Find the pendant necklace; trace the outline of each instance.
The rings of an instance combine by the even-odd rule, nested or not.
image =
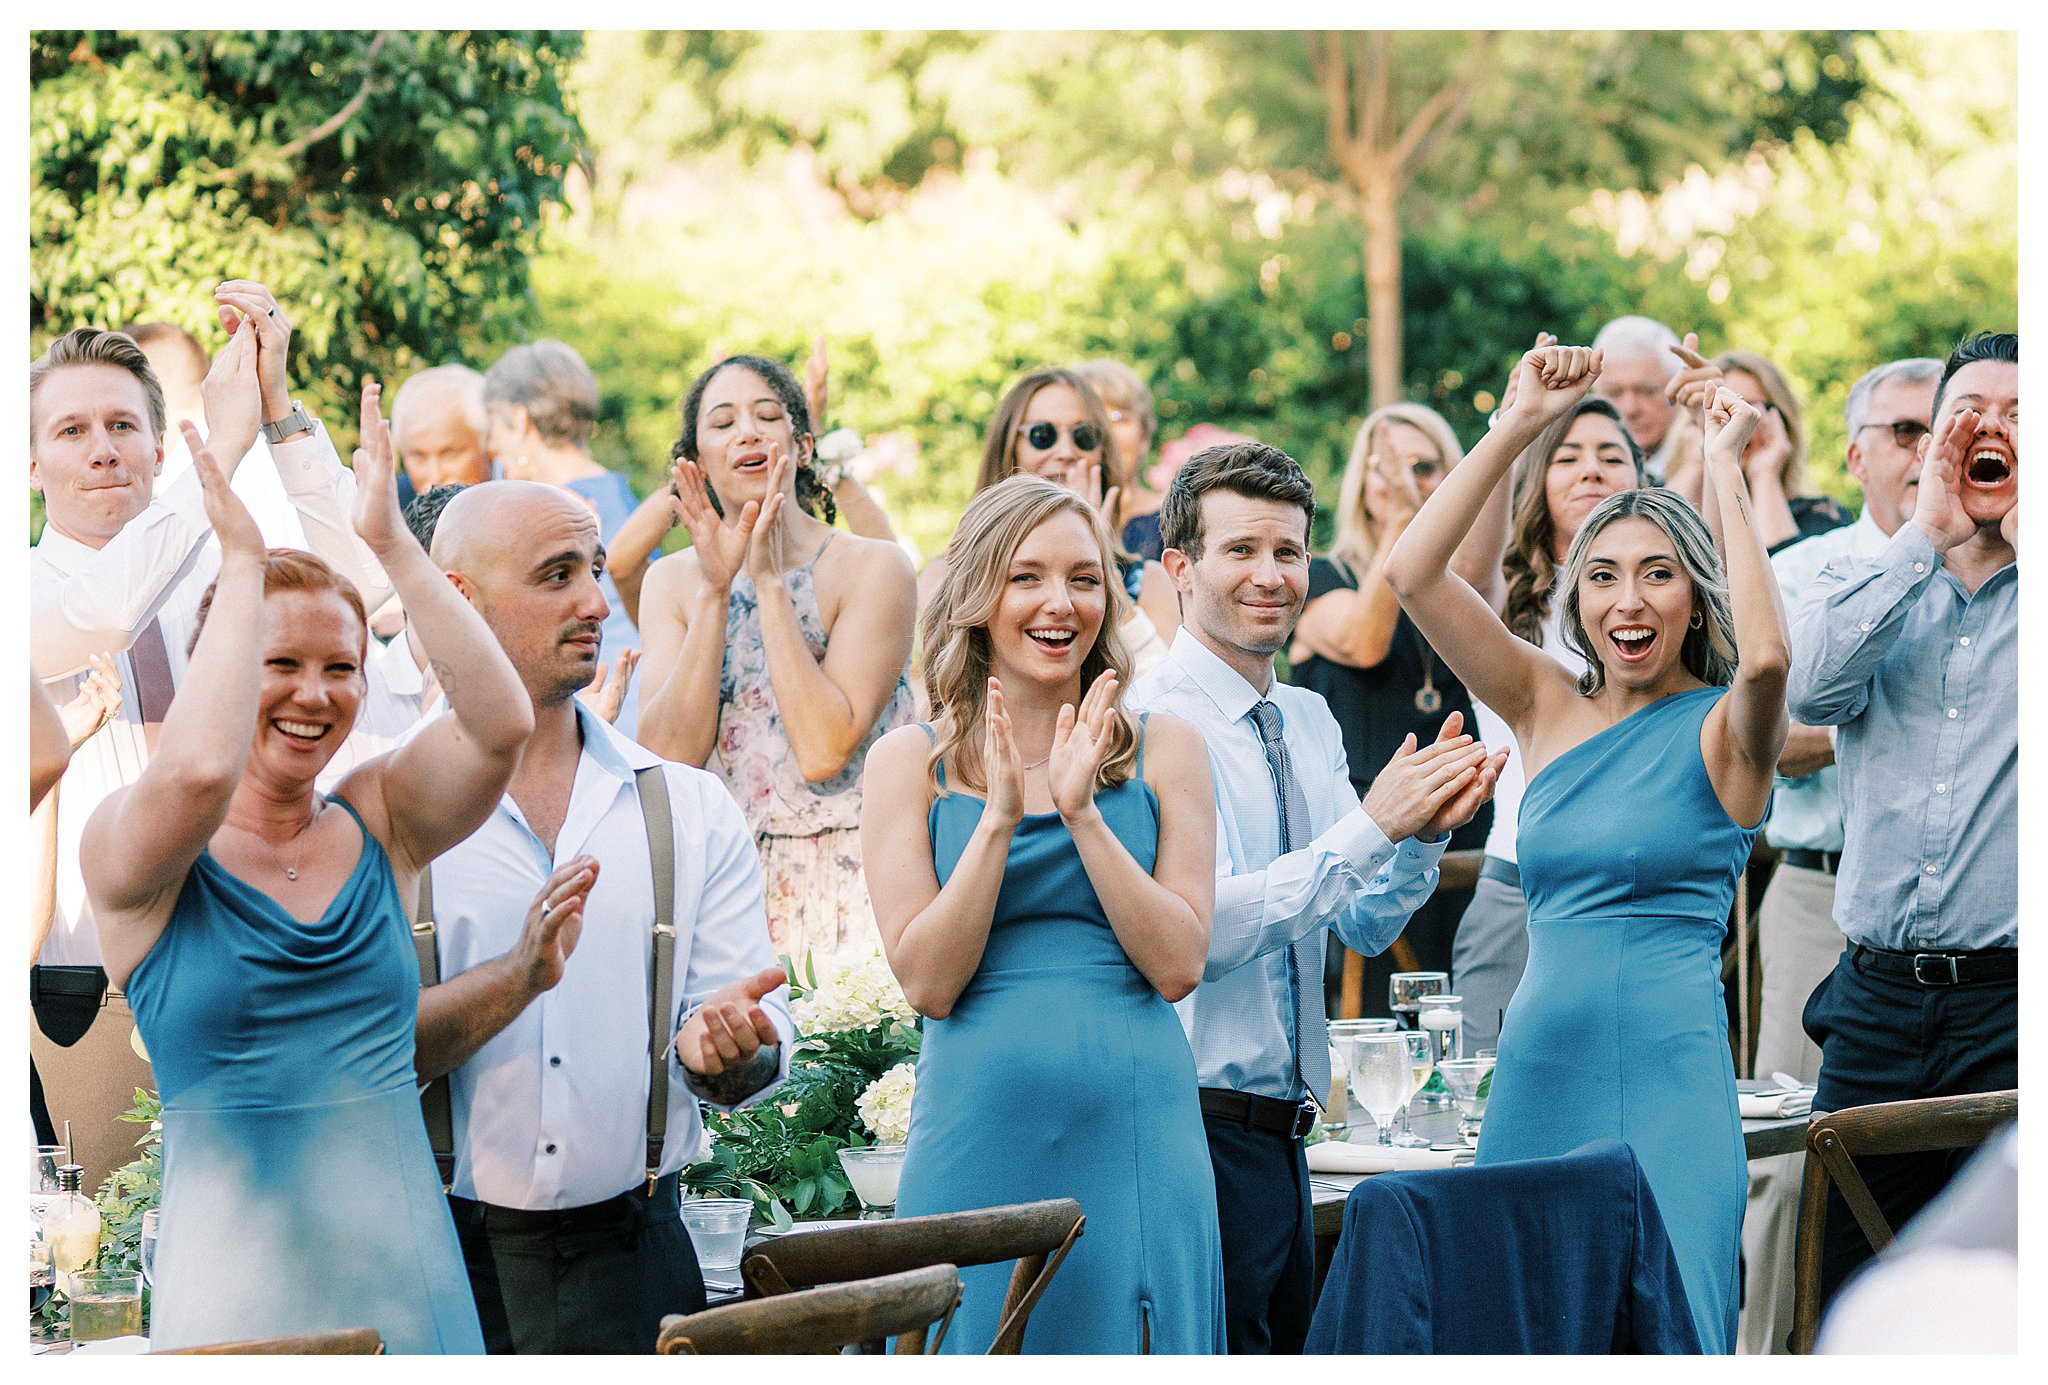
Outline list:
[[[316,797],[314,801],[314,809],[306,824],[293,836],[297,846],[292,862],[287,864],[276,848],[258,834],[249,829],[236,826],[237,830],[261,843],[283,870],[287,880],[295,882],[299,875],[299,867],[302,862],[304,845],[303,840],[305,833],[312,828],[324,806],[321,799]]]
[[[1444,700],[1433,683],[1434,654],[1418,630],[1411,623],[1409,627],[1422,659],[1424,674],[1423,686],[1414,693],[1413,702],[1419,713],[1431,717],[1440,711]]]

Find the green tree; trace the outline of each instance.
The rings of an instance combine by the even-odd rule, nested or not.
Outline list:
[[[582,128],[566,102],[562,80],[582,41],[569,31],[41,32],[31,35],[31,333],[37,342],[77,325],[168,319],[218,342],[210,293],[220,279],[243,276],[268,283],[295,320],[292,368],[309,400],[344,434],[362,374],[391,378],[516,336],[530,313],[528,258],[539,247],[544,215],[582,149]]]

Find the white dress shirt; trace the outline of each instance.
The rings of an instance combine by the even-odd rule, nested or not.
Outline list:
[[[268,452],[268,442],[259,434],[252,455],[231,477],[231,488],[248,508],[268,546],[308,549],[306,528],[276,466],[264,463],[261,454]],[[193,460],[180,430],[174,427],[168,432],[163,463],[157,479],[157,488],[164,488],[191,470]]]
[[[207,519],[198,475],[188,466],[182,476],[156,492],[152,504],[97,550],[47,525],[30,555],[30,649],[33,668],[59,707],[71,699],[89,671],[88,655],[111,651],[122,682],[123,702],[118,715],[76,750],[58,791],[56,915],[40,961],[57,965],[98,965],[102,959],[77,860],[79,839],[89,815],[109,793],[138,779],[149,757],[129,648],[153,619],[160,619],[173,680],[182,681],[201,597],[218,571],[220,552]],[[356,495],[352,473],[342,466],[324,427],[316,422],[312,435],[269,448],[268,455],[301,517],[312,549],[362,588],[367,602],[389,593],[388,578],[349,522]],[[236,473],[265,463],[253,456]]]
[[[717,989],[776,964],[766,922],[760,859],[739,808],[718,778],[692,767],[665,762],[578,704],[576,711],[584,742],[565,819],[551,856],[508,793],[477,832],[433,862],[433,896],[444,980],[509,952],[520,936],[528,907],[557,862],[590,853],[601,864],[564,977],[452,1074],[451,1089],[456,1160],[453,1193],[511,1209],[558,1210],[603,1201],[644,1183],[649,1065],[648,1001],[654,897],[645,827],[633,771],[664,765],[675,831],[675,1024],[677,1028]],[[671,1173],[701,1157],[706,1145],[698,1102],[671,1047],[668,1120],[659,1172]],[[787,1074],[794,1031],[784,987],[760,1002],[782,1036],[778,1082]]]
[[[1219,816],[1216,902],[1203,983],[1176,1007],[1192,1044],[1200,1084],[1296,1101],[1305,1096],[1294,1076],[1286,950],[1298,939],[1329,926],[1351,950],[1375,955],[1391,943],[1436,885],[1438,861],[1448,841],[1392,843],[1365,812],[1351,783],[1339,726],[1320,694],[1273,679],[1264,695],[1280,708],[1288,757],[1306,800],[1314,839],[1308,847],[1283,854],[1277,801],[1261,735],[1248,713],[1262,695],[1191,631],[1175,639],[1162,664],[1136,681],[1129,697],[1133,708],[1168,713],[1193,723],[1207,744]],[[1322,985],[1320,967],[1303,984]]]

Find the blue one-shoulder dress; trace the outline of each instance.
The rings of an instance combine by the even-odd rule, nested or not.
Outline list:
[[[1027,814],[1015,829],[982,963],[946,1018],[926,1020],[896,1215],[908,1217],[1067,1196],[1080,1201],[1086,1228],[1030,1318],[1022,1349],[1034,1353],[1223,1353],[1223,1280],[1214,1184],[1199,1109],[1192,1051],[1173,1007],[1139,974],[1113,933],[1071,836],[1056,813]],[[962,1269],[964,1296],[943,1349],[982,1353],[993,1340],[1012,1267],[999,1264]],[[1158,800],[1143,779],[1142,738],[1137,776],[1095,798],[1108,826],[1148,873],[1157,859]],[[957,791],[937,797],[927,818],[938,879],[948,880],[980,819],[984,801]]]
[[[203,852],[191,868],[163,934],[131,975],[128,993],[162,1096],[164,1170],[161,1224],[152,1300],[152,1345],[168,1347],[368,1326],[378,1330],[393,1353],[482,1353],[484,1344],[456,1236],[427,1140],[414,1078],[418,964],[385,851],[365,829],[355,870],[319,920],[303,923]]]
[[[1593,736],[1546,766],[1528,785],[1521,809],[1518,850],[1530,917],[1528,967],[1502,1024],[1497,1065],[1477,1157],[1483,1163],[1561,1155],[1596,1139],[1616,1138],[1632,1146],[1658,1202],[1705,1351],[1731,1352],[1739,1303],[1736,1269],[1748,1178],[1720,974],[1720,954],[1735,883],[1757,832],[1730,819],[1708,778],[1700,747],[1701,724],[1725,688],[1707,687],[1665,697]]]

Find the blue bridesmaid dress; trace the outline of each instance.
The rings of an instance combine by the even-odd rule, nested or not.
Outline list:
[[[152,1346],[167,1347],[362,1327],[377,1328],[392,1353],[482,1353],[484,1344],[455,1232],[427,1139],[413,1074],[419,967],[384,848],[365,829],[355,870],[319,920],[303,923],[202,851],[190,870],[165,931],[131,976],[128,992],[162,1095],[164,1174],[151,1329]]]
[[[1086,1227],[1031,1316],[1022,1349],[1028,1353],[1223,1353],[1221,1237],[1191,1049],[1174,1008],[1141,976],[1116,938],[1072,840],[1057,813],[1027,814],[1014,831],[986,948],[978,970],[945,1019],[926,1019],[896,1215],[909,1217],[1068,1196],[1080,1201]],[[943,1350],[983,1353],[993,1341],[1012,1266],[1002,1263],[962,1269],[964,1295]],[[1148,873],[1157,859],[1158,802],[1143,778],[1142,733],[1136,775],[1095,800],[1111,830]],[[938,879],[948,880],[979,821],[984,801],[956,790],[936,798],[927,817]]]
[[[1528,967],[1503,1022],[1493,1086],[1477,1154],[1480,1163],[1557,1156],[1604,1137],[1632,1146],[1658,1202],[1705,1351],[1732,1352],[1739,1304],[1737,1266],[1748,1175],[1720,975],[1720,954],[1735,884],[1757,831],[1734,823],[1716,796],[1699,748],[1703,720],[1726,688],[1706,687],[1665,697],[1595,735],[1546,766],[1526,787],[1517,847],[1530,918]]]

